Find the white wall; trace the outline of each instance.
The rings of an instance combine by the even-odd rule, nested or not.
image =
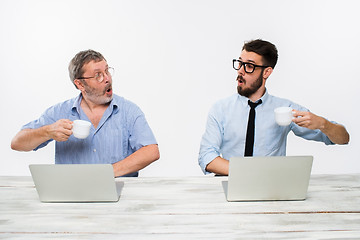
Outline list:
[[[278,1],[202,0],[181,1],[159,0],[114,1],[38,0],[0,0],[0,64],[1,90],[0,99],[2,132],[0,136],[0,175],[29,175],[28,163],[54,163],[54,144],[36,152],[15,152],[10,149],[10,141],[22,125],[38,117],[49,106],[79,94],[69,80],[67,69],[69,61],[77,52],[90,48],[101,52],[116,70],[114,78],[114,91],[139,105],[146,115],[159,143],[161,154],[161,159],[141,172],[141,176],[179,176],[202,175],[197,160],[200,140],[204,130],[208,110],[215,101],[236,92],[236,72],[232,69],[231,60],[239,56],[244,41],[260,38],[270,41],[277,45],[279,52],[279,62],[268,82],[268,89],[271,94],[287,98],[307,107],[315,113],[344,124],[352,136],[348,146],[326,146],[321,143],[311,142],[289,135],[288,155],[312,154],[315,158],[313,173],[347,173],[360,172],[359,153],[359,113],[357,101],[359,93],[360,80],[358,72],[360,51],[359,4],[354,0],[333,1],[325,0]]]

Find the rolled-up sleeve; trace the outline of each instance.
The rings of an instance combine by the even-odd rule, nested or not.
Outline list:
[[[57,120],[54,119],[55,113],[54,106],[49,108],[39,117],[39,118],[26,124],[23,126],[22,126],[21,130],[26,129],[36,129],[53,123]],[[32,150],[35,151],[46,146],[48,143],[52,141],[52,139],[49,140],[41,144],[34,149]]]
[[[291,124],[291,131],[297,136],[303,138],[307,140],[311,140],[325,143],[325,145],[334,145],[334,144],[321,130],[317,129],[314,130],[299,126],[296,124]],[[310,112],[310,110],[300,105],[292,103],[291,107],[296,110],[301,111],[305,111]],[[329,121],[335,124],[337,124],[337,123],[333,121]]]
[[[133,124],[130,128],[129,133],[129,141],[131,148],[135,151],[139,150],[142,147],[152,144],[157,144],[157,142],[153,133],[142,111],[137,107],[136,107],[135,111]]]
[[[221,119],[218,118],[218,114],[214,106],[209,112],[206,125],[206,129],[201,141],[198,162],[204,174],[208,174],[211,172],[206,171],[206,166],[217,157],[220,156],[220,147],[222,143],[223,127],[220,123]]]

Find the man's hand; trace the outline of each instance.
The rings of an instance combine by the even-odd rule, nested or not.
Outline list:
[[[72,121],[71,121],[67,119],[61,119],[56,122],[48,126],[48,131],[47,129],[48,136],[49,138],[59,142],[66,141],[67,141],[70,136],[72,133]]]
[[[325,127],[326,121],[325,119],[314,114],[310,112],[305,112],[294,110],[293,111],[293,115],[294,117],[293,122],[302,127],[308,128],[313,130],[318,129],[322,130]]]

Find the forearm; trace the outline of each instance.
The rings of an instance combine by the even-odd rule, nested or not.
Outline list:
[[[296,117],[292,120],[301,127],[305,127],[314,130],[314,129],[318,129],[324,133],[333,143],[338,144],[347,144],[349,141],[349,134],[346,130],[345,127],[339,124],[335,124],[320,116],[318,116],[310,112],[303,112],[294,110],[294,112],[293,116]]]
[[[113,164],[114,172],[115,177],[121,176],[127,174],[135,172],[142,169],[150,164],[155,161],[159,159],[160,156],[158,147],[155,143],[151,145],[145,146],[141,148],[129,156],[122,160]]]
[[[348,143],[350,138],[349,134],[345,128],[345,127],[339,124],[335,124],[328,121],[329,120],[323,119],[325,120],[321,127],[319,128],[324,134],[328,136],[328,137],[333,143],[338,144],[346,144]]]
[[[229,161],[225,159],[220,157],[216,157],[214,160],[209,163],[206,167],[206,171],[214,173],[219,175],[223,175],[227,176],[229,172]]]
[[[47,132],[47,126],[44,126],[37,129],[24,129],[19,132],[12,140],[11,144],[11,148],[14,150],[21,151],[30,151],[34,149],[41,144],[49,140],[50,139]]]

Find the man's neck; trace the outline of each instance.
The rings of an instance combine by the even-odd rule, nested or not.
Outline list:
[[[101,120],[104,113],[108,107],[110,103],[111,102],[104,104],[96,104],[83,97],[82,101],[81,101],[80,105],[82,109],[95,128],[96,129]]]
[[[260,89],[250,96],[249,95],[249,99],[253,102],[256,102],[257,101],[265,94],[266,90],[266,88],[260,88]]]
[[[84,109],[84,108],[90,111],[91,112],[93,112],[101,109],[105,109],[109,106],[110,102],[103,104],[101,104],[95,103],[83,96],[81,103],[81,107]]]

